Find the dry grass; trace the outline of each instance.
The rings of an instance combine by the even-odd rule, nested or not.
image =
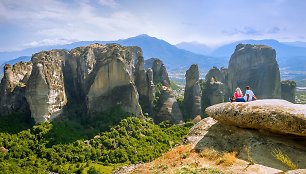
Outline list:
[[[224,153],[222,157],[221,157],[216,160],[216,164],[218,165],[223,164],[221,165],[229,166],[233,165],[236,161],[237,160],[236,155],[237,157],[237,152],[228,152]]]
[[[276,149],[272,151],[272,155],[284,165],[288,167],[289,169],[293,170],[298,169],[298,166],[295,164],[293,162],[290,158],[279,149]]]
[[[247,160],[249,163],[249,165],[253,165],[254,163],[254,161],[251,156],[251,147],[249,146],[245,146],[245,150],[247,155]]]
[[[200,152],[200,157],[204,157],[210,160],[217,160],[220,156],[219,152],[213,149],[207,148],[206,148]]]

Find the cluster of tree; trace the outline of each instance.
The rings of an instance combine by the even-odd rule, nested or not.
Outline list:
[[[44,123],[18,132],[6,131],[3,128],[0,133],[0,171],[4,173],[43,173],[47,172],[70,173],[80,173],[93,162],[104,165],[121,164],[127,164],[151,161],[170,149],[174,145],[180,142],[187,133],[192,124],[178,125],[172,125],[168,123],[162,123],[159,125],[154,124],[152,120],[148,118],[141,118],[129,117],[120,121],[118,124],[105,131],[108,128],[103,124],[109,124],[105,116],[99,120],[91,120],[93,124],[83,125],[76,121],[70,120],[60,120],[49,123]],[[103,131],[102,133],[96,133]]]

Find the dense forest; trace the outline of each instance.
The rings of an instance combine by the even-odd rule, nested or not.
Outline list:
[[[187,123],[180,125],[173,125],[167,122],[156,124],[149,118],[126,117],[126,114],[116,107],[100,116],[93,118],[82,118],[74,119],[66,117],[38,125],[34,125],[31,119],[22,115],[1,116],[0,127],[0,171],[3,173],[43,173],[47,172],[68,173],[96,173],[109,172],[120,166],[137,163],[151,161],[174,146],[182,140],[192,125],[192,123]]]

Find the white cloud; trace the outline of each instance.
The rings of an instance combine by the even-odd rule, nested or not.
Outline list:
[[[35,47],[39,46],[54,45],[59,45],[68,44],[73,42],[76,40],[70,40],[62,38],[58,38],[54,39],[45,39],[37,41],[33,41],[29,43],[24,44],[25,47]]]

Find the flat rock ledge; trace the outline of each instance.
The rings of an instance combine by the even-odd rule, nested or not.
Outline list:
[[[208,107],[205,111],[209,116],[215,119],[224,124],[231,125],[243,128],[248,128],[271,131],[271,132],[283,134],[289,134],[306,137],[306,105],[298,104],[294,104],[284,100],[276,99],[268,99],[264,100],[258,100],[250,102],[244,102],[222,103],[218,104]]]

